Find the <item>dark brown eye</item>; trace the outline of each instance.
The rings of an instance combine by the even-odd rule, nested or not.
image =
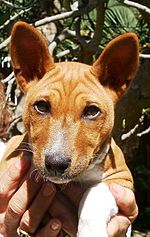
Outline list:
[[[93,120],[97,118],[101,113],[101,111],[97,106],[91,105],[93,106],[89,106],[84,109],[83,114],[84,119]]]
[[[50,113],[50,106],[49,102],[42,100],[40,101],[39,101],[34,104],[34,108],[36,111],[42,115],[44,115]]]

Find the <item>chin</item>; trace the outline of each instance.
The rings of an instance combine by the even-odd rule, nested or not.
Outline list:
[[[68,179],[56,177],[46,177],[46,181],[47,180],[53,183],[58,184],[67,184],[73,180],[69,179]]]

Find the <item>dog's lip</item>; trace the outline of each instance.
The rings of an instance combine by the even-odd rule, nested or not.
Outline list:
[[[52,175],[52,174],[45,172],[43,172],[41,173],[45,181],[47,181],[47,180],[53,183],[59,184],[63,184],[68,183],[75,180],[77,176],[78,175],[75,175],[67,173],[61,174],[61,175],[57,173],[56,175]]]
[[[72,180],[67,178],[53,177],[46,176],[45,179],[46,180],[56,184],[66,184],[72,181]]]

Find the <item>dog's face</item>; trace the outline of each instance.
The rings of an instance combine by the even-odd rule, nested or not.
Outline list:
[[[23,117],[25,125],[33,151],[33,161],[35,165],[42,173],[47,178],[53,182],[60,183],[69,181],[75,178],[89,168],[99,156],[102,148],[109,138],[113,127],[114,117],[114,104],[118,99],[126,90],[136,71],[138,60],[138,46],[137,37],[133,34],[127,34],[112,41],[107,47],[95,63],[91,66],[79,63],[73,62],[54,63],[52,58],[49,53],[45,42],[41,35],[33,28],[27,24],[19,22],[15,25],[12,33],[11,48],[11,52],[12,62],[16,76],[18,82],[23,91],[27,94]]]
[[[71,179],[82,172],[89,167],[102,144],[104,143],[110,134],[112,129],[114,116],[113,111],[113,102],[108,93],[95,78],[90,71],[91,67],[77,63],[60,63],[43,77],[39,82],[32,85],[28,91],[24,113],[24,122],[28,132],[34,156],[34,162],[39,169],[43,171],[47,176],[67,179]]]

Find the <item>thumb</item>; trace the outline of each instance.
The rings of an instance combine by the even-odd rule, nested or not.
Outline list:
[[[107,227],[108,235],[109,237],[113,237],[117,236],[121,237],[122,236],[126,236],[126,234],[128,229],[131,224],[131,223],[128,218],[122,215],[120,215],[118,214],[111,218],[110,222],[109,222]]]
[[[130,189],[126,188],[114,183],[113,183],[109,185],[109,188],[115,199],[118,207],[119,209],[119,213],[120,213],[124,215],[132,222],[134,221],[138,214],[138,208],[136,203],[134,194]]]

